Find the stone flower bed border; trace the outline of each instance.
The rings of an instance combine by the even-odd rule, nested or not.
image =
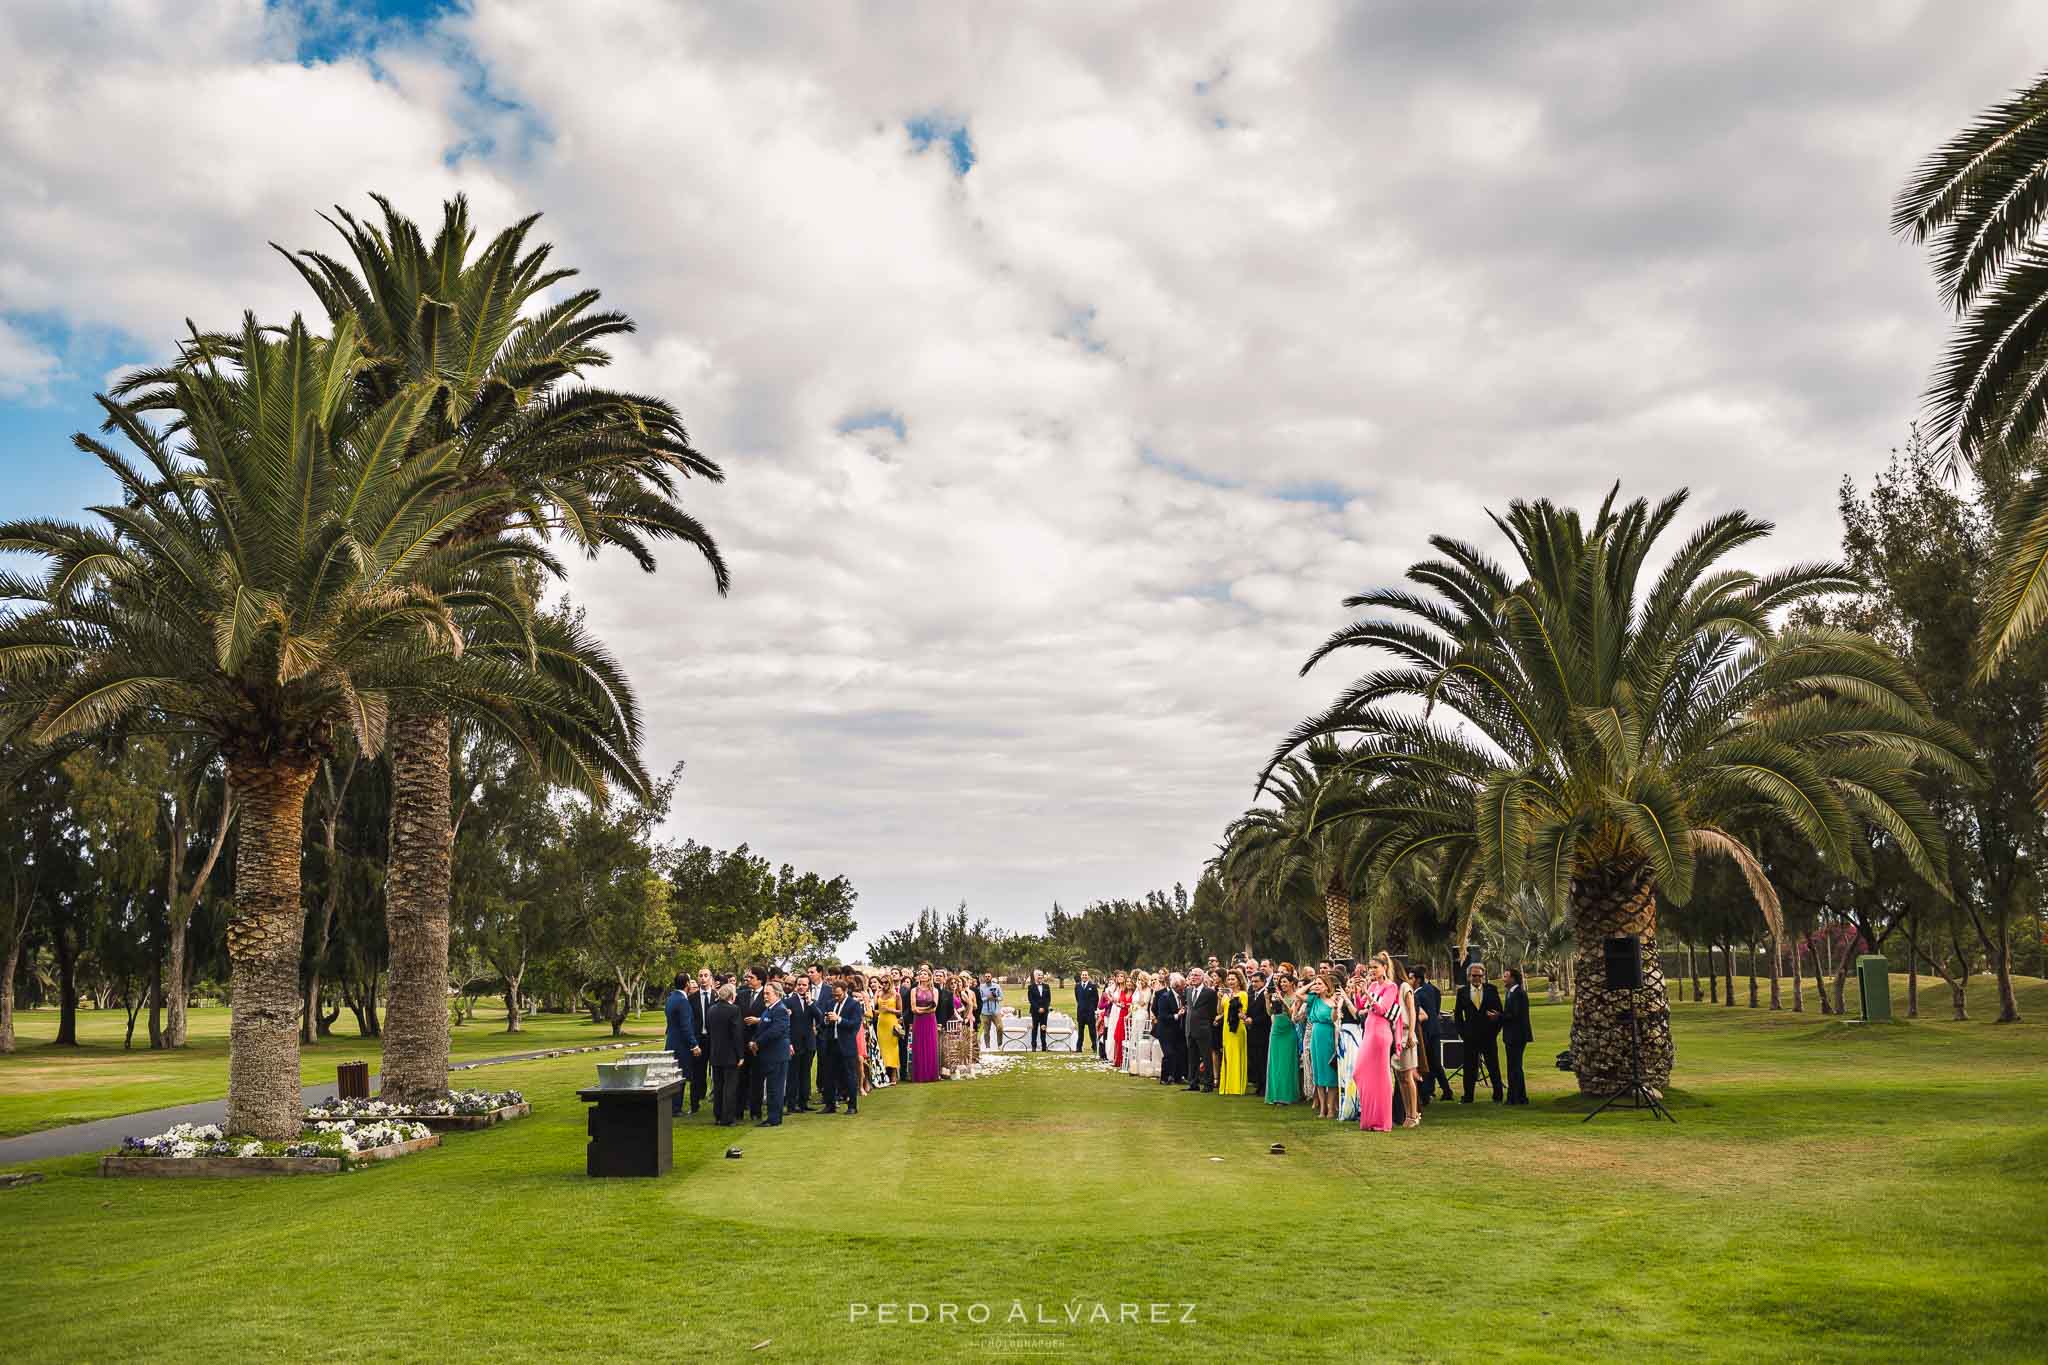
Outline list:
[[[400,1157],[441,1145],[441,1136],[430,1132],[423,1136],[352,1152],[314,1156],[285,1154],[162,1156],[125,1152],[103,1155],[98,1163],[100,1177],[203,1178],[285,1175],[332,1175]]]
[[[443,1113],[409,1111],[377,1101],[332,1101],[309,1108],[304,1115],[307,1122],[325,1122],[343,1118],[401,1121],[421,1124],[438,1132],[478,1130],[530,1115],[532,1106],[519,1091],[479,1092],[455,1091],[449,1097],[466,1096],[475,1101],[502,1099],[509,1101],[492,1108]]]

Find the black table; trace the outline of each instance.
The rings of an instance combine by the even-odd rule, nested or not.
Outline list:
[[[592,1106],[587,1116],[586,1174],[593,1177],[632,1176],[661,1176],[672,1168],[672,1102],[683,1083],[680,1079],[655,1087],[579,1089],[579,1098]]]

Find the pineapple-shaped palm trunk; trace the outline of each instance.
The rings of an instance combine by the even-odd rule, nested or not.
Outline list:
[[[302,825],[305,799],[318,765],[312,758],[281,759],[265,756],[228,758],[228,782],[241,810],[233,909],[226,931],[232,1003],[226,1130],[234,1134],[283,1141],[299,1134],[302,1114],[299,1080],[299,973],[304,920],[300,899]]]
[[[1327,955],[1332,962],[1344,962],[1354,957],[1351,933],[1351,900],[1341,880],[1333,879],[1325,890],[1324,903],[1328,944]]]
[[[1627,1087],[1630,1078],[1631,1010],[1639,1016],[1641,1033],[1641,1077],[1647,1086],[1660,1092],[1668,1083],[1676,1058],[1656,937],[1656,881],[1647,862],[1597,864],[1572,880],[1571,899],[1575,936],[1573,1017],[1570,1038],[1575,1073],[1582,1094],[1605,1096]],[[1607,939],[1631,934],[1642,939],[1642,987],[1634,991],[1608,989],[1603,946]]]

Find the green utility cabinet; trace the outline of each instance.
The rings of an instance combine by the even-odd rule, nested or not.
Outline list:
[[[1857,958],[1856,965],[1861,1000],[1862,1018],[1865,1022],[1891,1021],[1892,1013],[1888,976],[1888,960],[1880,955],[1862,955]]]

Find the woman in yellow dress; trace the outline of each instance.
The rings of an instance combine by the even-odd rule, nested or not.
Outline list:
[[[899,1016],[899,1000],[897,991],[887,983],[881,983],[875,993],[875,1007],[877,1040],[883,1065],[892,1084],[899,1080],[896,1060],[900,1055],[899,1051],[901,1031]]]
[[[1220,1042],[1221,1057],[1217,1088],[1218,1093],[1240,1095],[1248,1093],[1248,1052],[1249,1032],[1248,999],[1241,974],[1233,969],[1226,975],[1226,988],[1218,1002],[1218,1035]]]

